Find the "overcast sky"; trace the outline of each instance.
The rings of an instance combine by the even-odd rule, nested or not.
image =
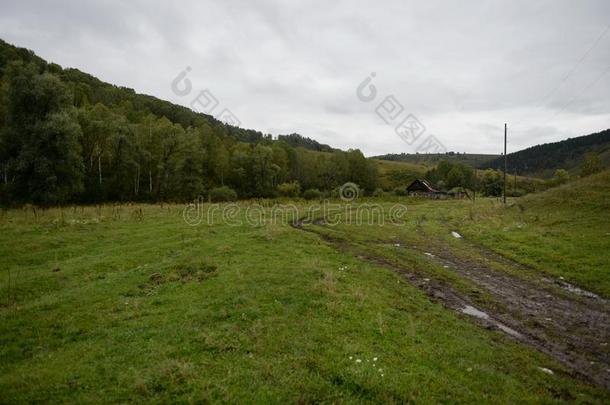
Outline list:
[[[34,50],[41,57],[67,67],[76,67],[103,80],[188,106],[201,90],[208,89],[219,102],[211,114],[215,115],[227,107],[244,126],[272,134],[296,132],[339,148],[359,148],[367,155],[416,151],[419,142],[432,133],[448,150],[488,153],[501,152],[504,121],[509,124],[509,152],[533,145],[610,129],[610,1],[514,1],[286,1],[233,0],[180,2],[160,1],[0,1],[0,37],[10,43]],[[425,126],[426,132],[409,146],[393,130],[407,114],[412,114]],[[374,111],[390,95],[403,107],[402,113],[386,122]],[[188,66],[192,92],[182,96],[172,91],[172,80]],[[357,97],[357,87],[372,73],[376,97],[368,103]],[[370,87],[366,85],[363,92],[370,95]]]

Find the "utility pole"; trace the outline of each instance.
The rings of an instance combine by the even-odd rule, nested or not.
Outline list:
[[[473,194],[473,199],[472,197],[473,204],[475,203],[476,195],[476,189],[478,185],[477,169],[475,166],[474,173],[474,177]]]
[[[503,176],[504,180],[503,201],[504,204],[506,204],[506,188],[507,182],[506,184],[507,163],[507,125],[505,122],[504,129],[504,172]]]

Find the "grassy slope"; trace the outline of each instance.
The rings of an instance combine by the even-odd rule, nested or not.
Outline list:
[[[419,164],[406,162],[396,161],[373,159],[374,162],[378,164],[378,168],[381,173],[385,173],[390,171],[401,170],[407,170],[411,171],[415,173],[424,173],[432,167],[424,164]]]
[[[380,186],[384,189],[391,190],[397,187],[402,187],[404,188],[410,184],[409,179],[422,178],[428,169],[432,168],[423,164],[417,164],[405,162],[372,159],[377,164]]]
[[[404,154],[398,157],[401,159],[397,161],[417,165],[435,166],[442,160],[447,160],[453,162],[457,162],[476,167],[497,157],[499,155],[487,154],[478,154],[465,153],[461,154]],[[384,156],[379,156],[378,159],[383,159]]]
[[[489,206],[476,211],[480,217],[478,221],[461,220],[459,224],[467,235],[508,257],[527,264],[534,268],[557,277],[561,276],[572,282],[609,297],[610,290],[610,170],[596,175],[536,194],[529,195],[517,201],[507,209]]]
[[[423,160],[418,163],[403,161],[393,161],[376,159],[372,159],[377,165],[379,176],[380,186],[386,190],[392,190],[397,187],[406,188],[414,178],[424,178],[426,172],[437,165],[439,161],[433,160],[427,161]],[[516,183],[518,189],[524,188],[528,189],[537,189],[542,186],[543,180],[539,178],[518,175],[515,182],[515,175],[510,173],[507,177],[508,190],[509,192],[514,189]],[[477,173],[480,179],[483,175],[484,171],[480,169]],[[461,160],[452,159],[456,161],[461,162]]]
[[[456,254],[468,256],[473,253],[463,244],[457,244],[450,235],[450,231],[457,230],[470,241],[527,265],[537,272],[565,278],[569,282],[610,298],[610,171],[606,171],[559,187],[517,199],[509,199],[509,205],[505,208],[499,199],[478,198],[474,204],[470,201],[433,201],[406,199],[400,200],[410,208],[405,225],[391,233],[384,227],[339,228],[352,239],[359,238],[363,241],[389,240],[396,239],[419,246],[423,249],[429,244],[454,245]]]
[[[400,402],[410,399],[425,402],[553,402],[562,399],[604,402],[608,394],[559,374],[547,375],[537,367],[562,368],[545,356],[514,343],[499,333],[478,328],[468,320],[433,303],[393,273],[334,250],[315,235],[293,229],[284,224],[253,227],[220,225],[191,227],[184,224],[179,207],[148,206],[144,210],[144,221],[136,221],[125,208],[120,219],[106,206],[99,217],[95,209],[48,211],[37,222],[13,210],[2,218],[0,237],[0,302],[0,402],[62,401],[95,402],[136,400],[150,402],[217,400],[242,403],[275,401]],[[390,236],[399,229],[387,228],[385,234]]]

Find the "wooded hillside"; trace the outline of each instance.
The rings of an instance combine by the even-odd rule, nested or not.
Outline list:
[[[376,164],[365,158],[359,150],[339,151],[297,134],[281,136],[276,141],[268,134],[227,125],[212,117],[154,97],[137,93],[132,89],[108,84],[76,69],[64,69],[56,64],[48,63],[29,50],[15,47],[0,40],[0,204],[17,204],[29,202],[40,204],[60,204],[69,202],[138,201],[187,201],[201,196],[221,200],[284,195],[297,196],[309,189],[312,196],[327,193],[348,181],[356,183],[367,193],[373,192],[377,186]]]
[[[557,142],[538,145],[516,152],[508,154],[508,171],[514,173],[516,169],[517,174],[535,175],[543,177],[550,177],[558,169],[564,169],[574,174],[578,174],[588,154],[598,155],[602,165],[610,168],[610,128],[603,131],[585,136],[571,138]],[[503,168],[504,160],[501,156],[483,164],[478,167],[498,169]]]

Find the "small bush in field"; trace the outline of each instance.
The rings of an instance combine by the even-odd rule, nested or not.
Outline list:
[[[300,185],[298,181],[293,181],[291,182],[283,183],[278,186],[277,188],[279,192],[282,196],[289,197],[298,197],[301,193],[301,189]]]
[[[307,189],[303,194],[303,198],[307,199],[308,200],[318,199],[321,198],[322,194],[318,189]]]
[[[237,198],[237,194],[234,190],[227,186],[223,186],[221,187],[213,188],[210,192],[210,198],[212,202],[218,202],[235,201]]]
[[[525,195],[526,194],[527,194],[525,190],[518,188],[514,190],[507,190],[507,196],[512,197],[520,197]]]
[[[396,187],[392,192],[394,195],[399,196],[406,196],[407,194],[406,189],[402,187]]]
[[[382,197],[386,195],[386,194],[383,189],[379,188],[377,188],[372,194],[373,197]]]

